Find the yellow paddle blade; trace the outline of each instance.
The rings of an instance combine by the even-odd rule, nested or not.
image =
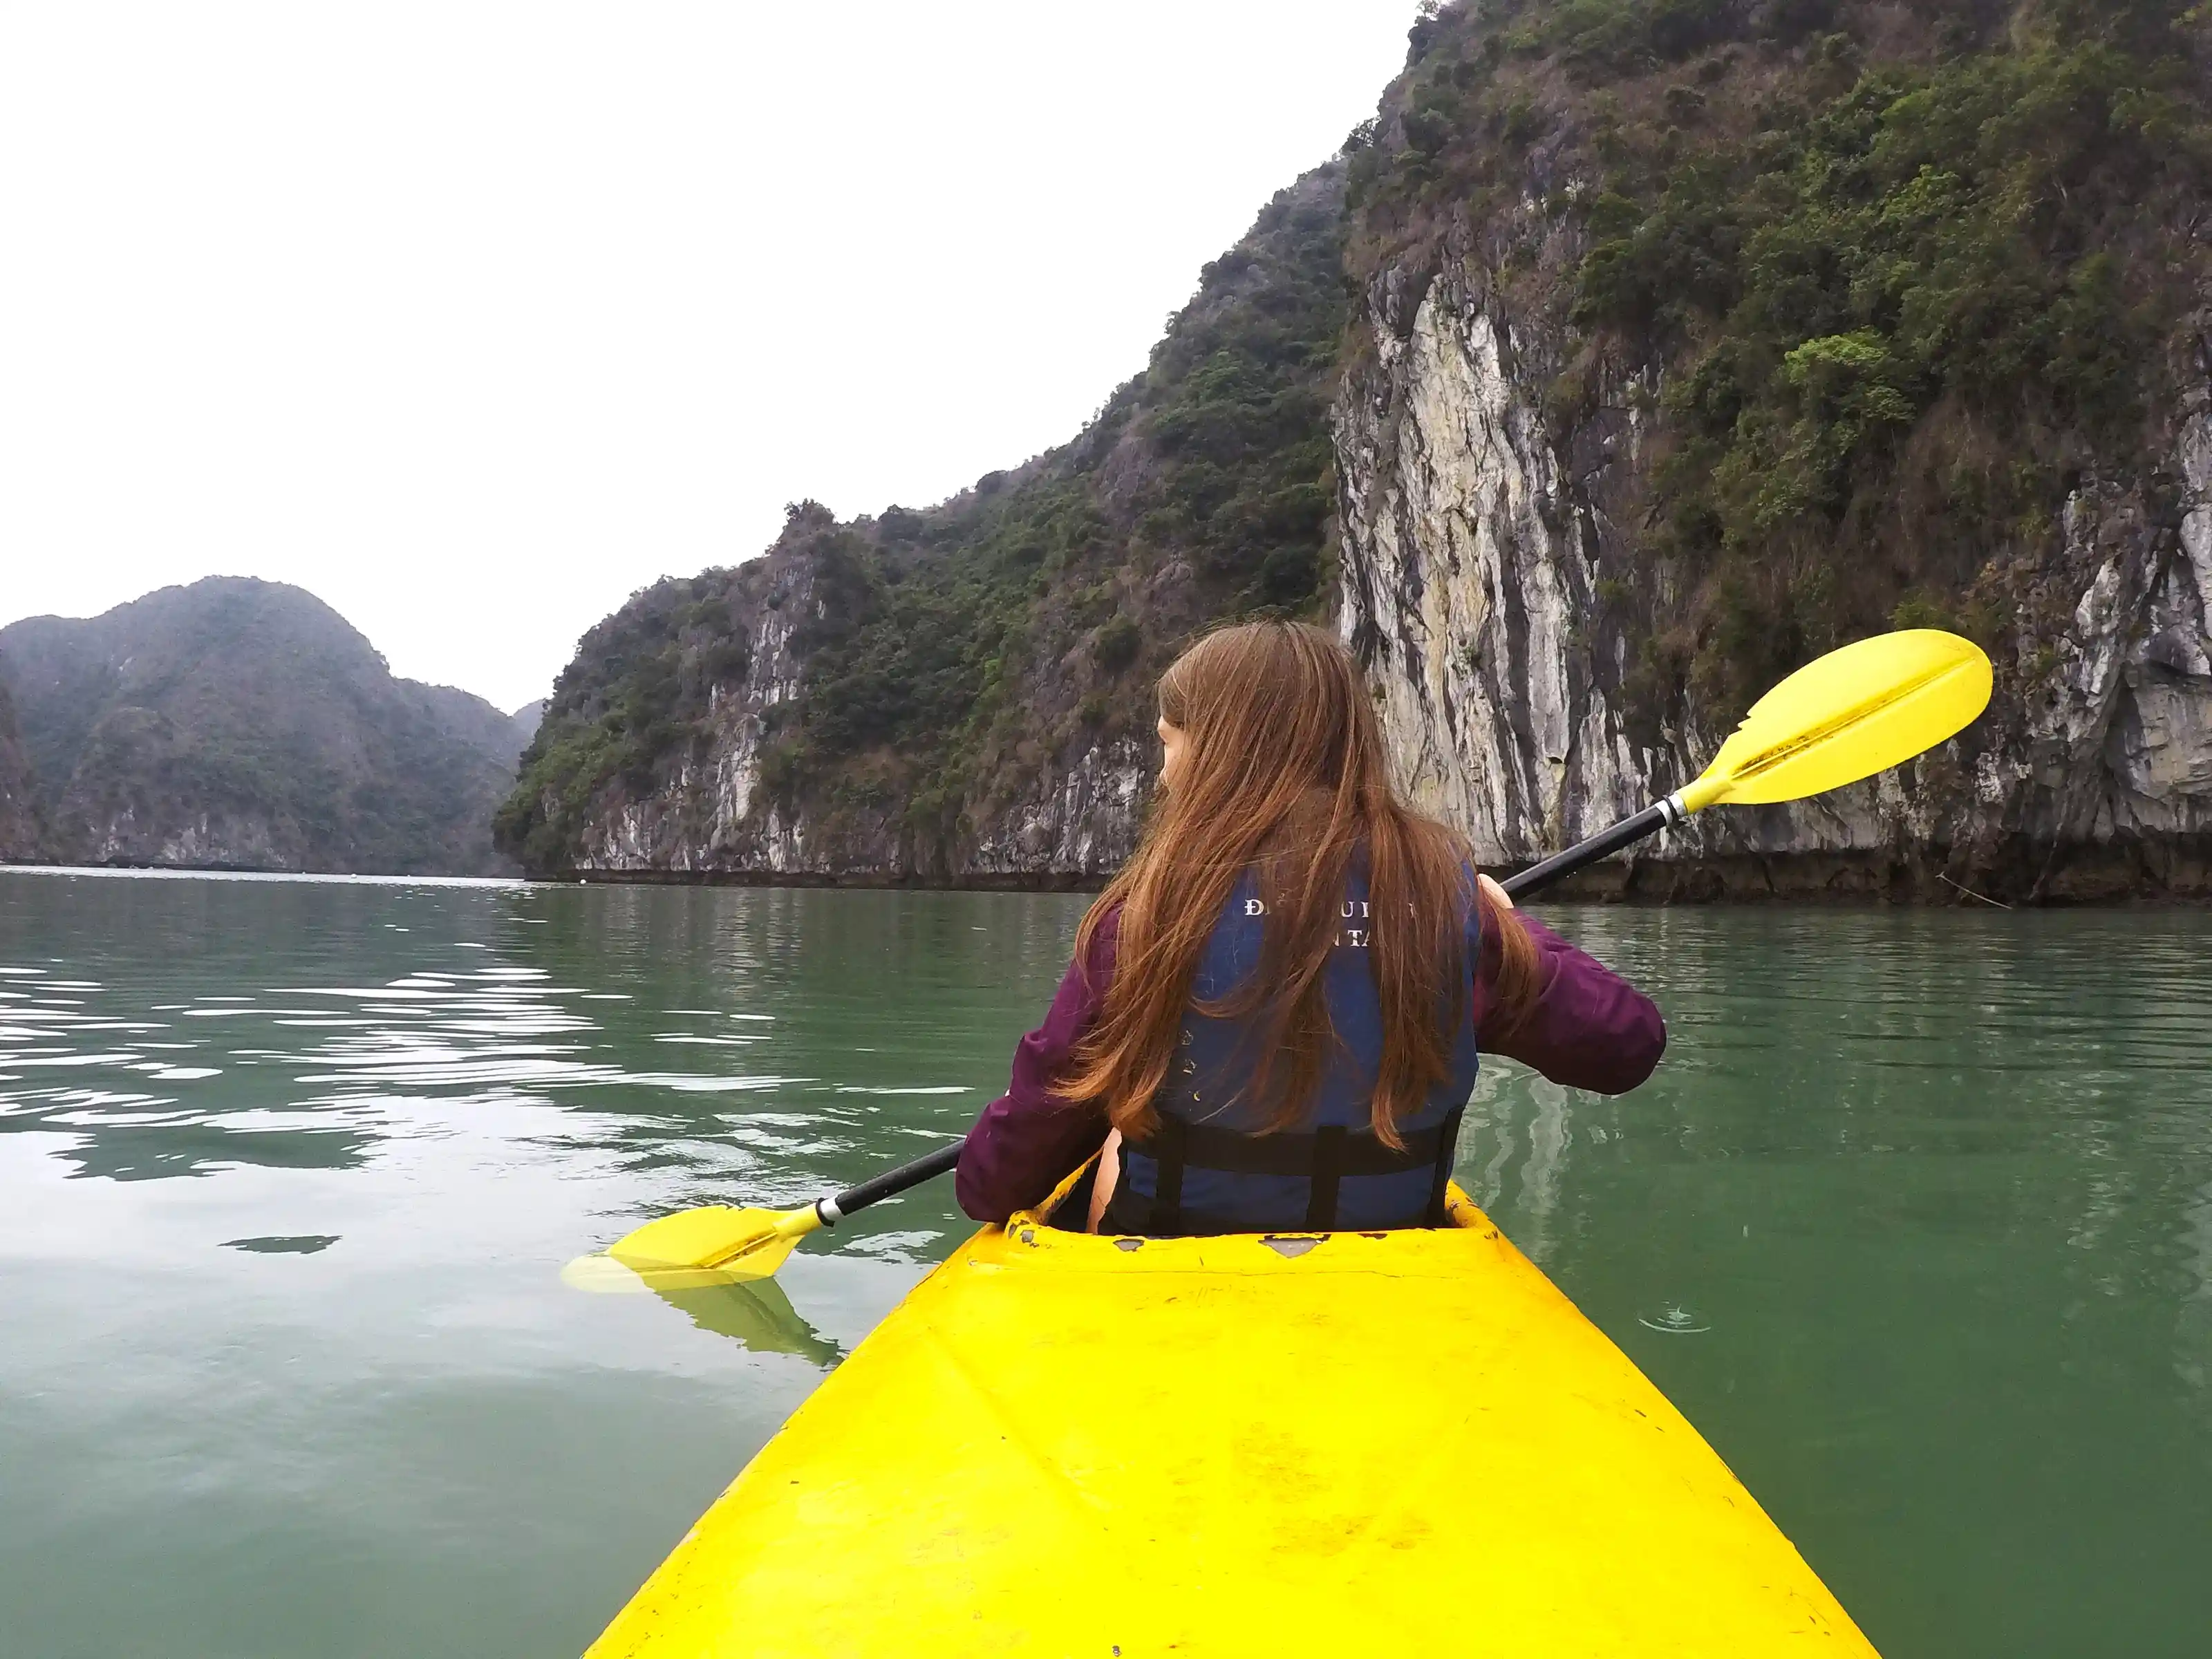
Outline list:
[[[1899,764],[1956,734],[1984,710],[1992,691],[1992,670],[1986,654],[1968,640],[1939,630],[1910,629],[1879,635],[1842,647],[1796,671],[1758,701],[1700,778],[1681,792],[1681,805],[1692,813],[1717,802],[1757,804],[1796,800],[1841,787]]]
[[[812,1206],[786,1212],[713,1206],[694,1208],[649,1222],[611,1245],[606,1254],[623,1265],[648,1275],[676,1269],[714,1269],[729,1279],[757,1279],[772,1276],[803,1237],[822,1225],[818,1212]]]

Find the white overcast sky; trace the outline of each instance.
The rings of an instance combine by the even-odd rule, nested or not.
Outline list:
[[[510,708],[544,693],[581,631],[650,580],[752,557],[774,537],[785,501],[811,495],[845,515],[930,502],[1067,437],[1144,356],[1206,261],[1236,240],[1273,191],[1332,153],[1401,65],[1414,0],[949,0],[689,3],[21,3],[0,19],[0,624],[29,614],[90,615],[158,586],[228,573],[298,582],[347,615],[405,675],[466,687]]]

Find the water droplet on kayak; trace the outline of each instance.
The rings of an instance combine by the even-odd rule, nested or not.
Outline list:
[[[1711,1329],[1709,1323],[1692,1312],[1678,1305],[1669,1304],[1656,1315],[1638,1315],[1639,1322],[1650,1328],[1667,1334],[1698,1334]]]

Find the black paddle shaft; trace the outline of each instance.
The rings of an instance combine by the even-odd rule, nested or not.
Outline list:
[[[1592,837],[1504,880],[1501,884],[1507,894],[1516,898],[1536,891],[1597,860],[1646,838],[1682,818],[1681,810],[1670,800],[1655,804]],[[911,1189],[954,1169],[965,1141],[957,1141],[817,1202],[817,1206],[825,1226],[884,1199]]]
[[[908,1190],[952,1170],[957,1164],[965,1141],[956,1141],[913,1161],[881,1174],[817,1204],[825,1224],[833,1224],[836,1220],[881,1200]]]
[[[1598,860],[1650,836],[1684,817],[1680,809],[1670,799],[1656,803],[1588,839],[1504,880],[1500,884],[1509,896],[1516,898],[1534,893]]]

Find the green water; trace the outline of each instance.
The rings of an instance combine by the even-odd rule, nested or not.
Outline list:
[[[799,1201],[956,1134],[1001,1083],[1009,1046],[1050,996],[1082,905],[1065,896],[580,889],[0,874],[0,1648],[47,1656],[561,1655],[576,1652],[781,1419],[963,1230],[945,1184],[871,1212],[792,1261],[770,1295],[592,1296],[562,1284],[561,1264],[653,1212],[698,1200]],[[1571,1094],[1502,1064],[1486,1070],[1461,1156],[1462,1182],[1703,1429],[1888,1656],[2199,1655],[2212,1610],[2212,1133],[2203,915],[1558,910],[1553,920],[1654,990],[1674,1033],[1660,1079],[1619,1103]]]

